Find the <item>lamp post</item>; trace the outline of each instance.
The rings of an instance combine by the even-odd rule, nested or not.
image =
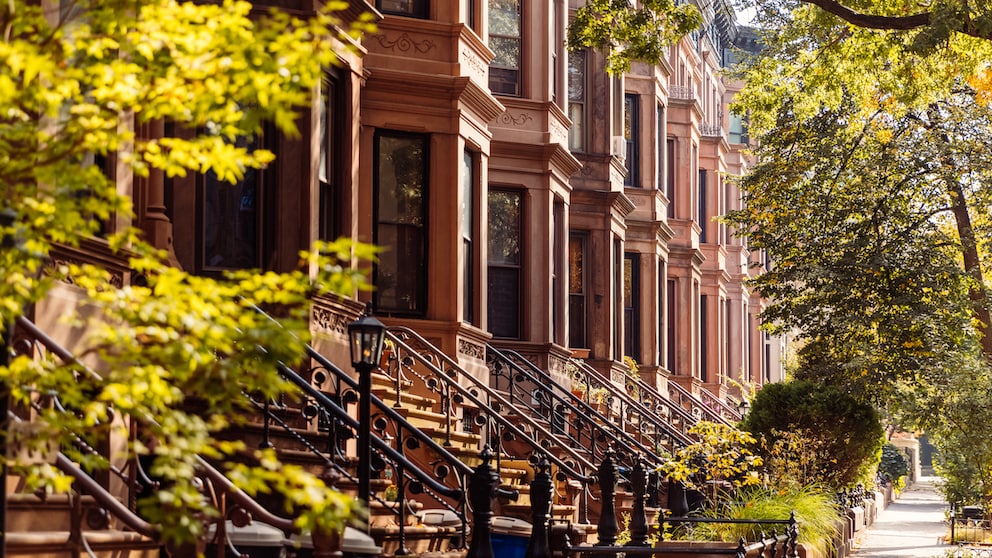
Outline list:
[[[9,406],[9,388],[5,382],[0,382],[0,457],[2,461],[0,465],[0,558],[4,558],[6,554],[7,531],[6,527],[7,495],[7,468],[6,459],[9,428],[8,414]],[[17,212],[10,208],[4,208],[0,213],[0,248],[5,250],[17,247],[16,238],[12,231],[17,217]],[[5,367],[10,366],[11,348],[13,338],[14,318],[4,320],[0,334],[0,366]]]
[[[745,418],[750,406],[749,402],[745,399],[743,397],[738,405],[738,410],[742,420]]]
[[[370,414],[371,376],[373,371],[379,364],[383,350],[386,328],[380,321],[373,317],[366,315],[348,325],[352,364],[358,373],[359,395],[358,409],[359,423],[357,446],[358,452],[358,498],[368,506],[370,500]]]

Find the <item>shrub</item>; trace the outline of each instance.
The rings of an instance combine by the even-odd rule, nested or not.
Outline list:
[[[882,448],[881,460],[878,467],[878,472],[881,477],[887,481],[894,483],[909,472],[909,463],[905,456],[897,447],[890,443],[886,443]]]
[[[767,447],[774,446],[784,432],[801,432],[811,437],[805,444],[816,451],[802,457],[809,460],[809,468],[805,473],[807,477],[798,481],[800,485],[821,485],[833,490],[852,486],[870,479],[878,462],[884,431],[877,412],[872,406],[860,403],[852,397],[835,387],[802,380],[765,385],[753,399],[750,411],[741,425],[759,439],[765,439]]]

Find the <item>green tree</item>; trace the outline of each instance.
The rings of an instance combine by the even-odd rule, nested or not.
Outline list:
[[[567,41],[569,49],[594,48],[601,49],[607,57],[607,69],[610,73],[621,74],[629,68],[631,62],[635,60],[658,64],[668,56],[668,47],[689,33],[699,28],[702,18],[698,8],[690,3],[681,3],[670,0],[646,0],[635,7],[625,0],[589,0],[578,9],[569,25]]]
[[[130,200],[92,161],[113,155],[123,171],[140,177],[157,170],[169,176],[209,172],[230,183],[273,160],[271,152],[240,147],[236,139],[258,133],[266,121],[292,136],[299,112],[308,106],[326,67],[335,62],[342,45],[369,28],[367,16],[344,30],[335,13],[346,5],[334,2],[308,20],[273,12],[250,18],[251,4],[237,1],[209,4],[154,0],[123,3],[112,0],[83,0],[66,4],[12,0],[1,6],[0,82],[0,214],[5,216],[0,233],[0,313],[5,324],[48,293],[53,280],[67,278],[86,292],[99,320],[88,324],[88,362],[97,362],[95,375],[77,365],[19,357],[0,371],[16,402],[25,403],[41,394],[56,393],[73,414],[48,409],[37,416],[38,438],[70,441],[74,432],[95,444],[121,425],[112,418],[126,415],[136,420],[155,445],[138,443],[128,451],[155,455],[153,470],[167,485],[146,508],[162,526],[167,540],[189,541],[203,530],[200,518],[217,514],[194,486],[195,454],[211,459],[246,450],[239,444],[219,441],[214,435],[237,419],[244,391],[272,394],[280,384],[274,362],[297,362],[307,335],[306,318],[310,296],[330,290],[351,295],[363,281],[352,267],[356,258],[372,258],[371,249],[343,242],[319,246],[294,274],[244,273],[221,279],[195,278],[171,267],[132,230],[116,231],[105,240],[112,249],[127,248],[133,270],[149,278],[147,286],[113,287],[104,271],[82,267],[52,266],[44,273],[53,245],[73,245],[93,236],[111,215],[131,216]],[[298,525],[304,529],[337,529],[352,513],[353,504],[306,471],[281,466],[272,454],[255,454],[256,465],[230,471],[247,492],[279,490],[299,514]],[[20,467],[28,482],[50,491],[67,489],[67,481],[45,465]],[[144,124],[167,121],[174,133],[150,137],[136,133]],[[254,306],[277,307],[286,318],[282,327],[259,316]],[[107,466],[66,443],[64,449],[89,467]],[[190,399],[207,403],[209,413],[189,413]]]
[[[918,371],[941,366],[951,353],[971,350],[968,339],[990,339],[985,335],[987,303],[979,251],[988,237],[987,224],[970,217],[982,214],[988,197],[988,154],[979,138],[992,124],[989,111],[966,91],[918,110],[880,107],[866,117],[852,100],[837,109],[825,109],[806,119],[793,112],[791,100],[783,100],[775,125],[761,140],[754,169],[739,182],[746,207],[729,215],[728,220],[747,235],[750,249],[764,250],[775,266],[753,282],[758,291],[771,302],[764,321],[776,330],[797,332],[802,343],[799,374],[843,386],[865,400],[885,404],[901,390],[915,389],[921,377]]]
[[[764,439],[766,447],[774,447],[781,433],[796,432],[806,433],[817,440],[818,462],[810,466],[811,482],[834,489],[849,487],[868,479],[878,463],[884,432],[877,412],[872,406],[861,403],[838,389],[807,381],[794,380],[765,385],[752,401],[752,405],[741,427],[757,439]]]

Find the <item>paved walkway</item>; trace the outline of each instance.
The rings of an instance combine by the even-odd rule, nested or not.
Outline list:
[[[874,524],[866,531],[858,535],[854,551],[851,556],[859,558],[927,558],[943,556],[951,547],[943,543],[942,538],[949,532],[944,520],[946,504],[935,488],[936,477],[923,477],[880,513]]]

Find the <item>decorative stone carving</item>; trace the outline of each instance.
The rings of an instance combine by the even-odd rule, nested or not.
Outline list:
[[[433,40],[425,39],[421,41],[417,41],[410,37],[409,34],[404,32],[399,37],[394,40],[383,34],[374,35],[376,40],[383,48],[395,51],[407,52],[414,51],[421,54],[429,52],[437,46]]]
[[[460,56],[460,61],[468,68],[470,77],[477,78],[481,81],[485,81],[484,77],[486,76],[488,69],[488,65],[483,62],[476,54],[469,49],[466,48],[461,51]]]
[[[481,360],[485,360],[485,348],[481,345],[469,341],[465,339],[458,339],[458,352],[463,355]]]
[[[68,267],[72,265],[81,265],[86,264],[101,265],[80,258],[76,258],[66,255],[61,254],[51,256],[47,266],[50,272],[55,272],[61,267]],[[109,284],[116,288],[122,288],[125,283],[125,273],[120,269],[105,269],[109,274]],[[57,274],[62,282],[71,285],[75,284],[73,277],[68,274]]]
[[[345,317],[331,309],[313,305],[312,310],[312,324],[320,331],[343,334],[346,333],[347,325]]]
[[[503,125],[522,126],[533,120],[533,117],[526,113],[521,113],[515,116],[508,111],[505,112],[497,118],[497,122]]]
[[[549,126],[550,130],[550,139],[552,143],[556,143],[564,145],[567,145],[568,139],[568,132],[564,125],[556,119],[552,119]]]

